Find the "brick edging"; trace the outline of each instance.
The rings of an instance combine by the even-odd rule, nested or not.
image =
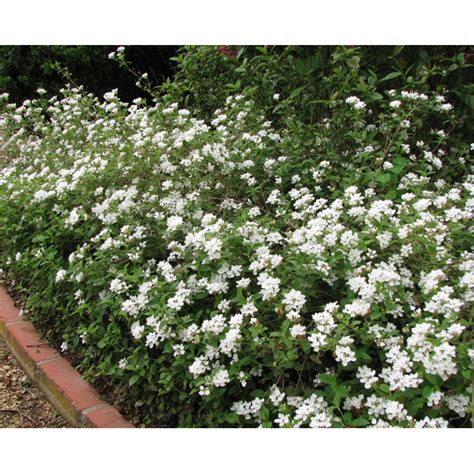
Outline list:
[[[99,394],[80,375],[58,352],[41,339],[33,325],[23,319],[21,313],[15,306],[13,301],[1,286],[0,288],[0,335],[5,341],[14,356],[27,374],[42,391],[54,406],[73,427],[106,428],[134,428],[134,425],[127,421],[114,407],[100,399]]]

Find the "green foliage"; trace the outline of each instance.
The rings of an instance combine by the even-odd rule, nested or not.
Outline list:
[[[178,65],[176,79],[167,81],[162,90],[173,94],[174,99],[193,109],[200,117],[209,118],[215,109],[219,109],[229,93],[244,93],[251,95],[259,107],[265,108],[277,126],[286,126],[288,120],[306,124],[313,124],[328,116],[330,110],[329,103],[343,93],[364,94],[375,107],[383,97],[375,90],[380,87],[389,88],[411,87],[421,92],[446,89],[450,91],[460,127],[465,135],[472,134],[474,127],[472,116],[474,105],[473,64],[474,56],[472,48],[466,46],[398,47],[385,46],[363,47],[307,46],[274,46],[258,47],[252,46],[232,47],[239,54],[230,57],[215,46],[201,47],[184,47],[174,59]],[[276,106],[272,98],[274,94],[279,94],[281,101]]]
[[[131,75],[124,71],[114,62],[109,60],[108,55],[116,48],[109,46],[0,46],[0,91],[9,93],[12,102],[21,103],[25,100],[35,98],[38,87],[46,90],[48,96],[56,95],[66,82],[55,64],[67,69],[76,83],[81,84],[89,91],[100,97],[106,92],[114,88],[118,88],[120,96],[126,101],[130,101],[139,96],[141,91],[135,84],[135,80]],[[135,67],[149,74],[158,85],[173,74],[174,65],[169,58],[175,54],[176,48],[169,46],[141,46],[129,48],[128,55],[130,60]]]
[[[134,71],[124,52],[116,52],[119,65],[129,70],[155,100],[153,107],[139,98],[132,104],[122,102],[115,91],[105,94],[103,101],[77,87],[67,86],[59,97],[33,99],[16,108],[0,95],[5,157],[0,170],[0,267],[24,298],[27,313],[57,346],[70,353],[87,377],[109,390],[128,414],[151,426],[436,426],[467,426],[471,418],[469,391],[472,360],[473,180],[467,104],[472,85],[465,81],[471,69],[460,49],[309,47],[190,47],[178,54],[178,77],[160,87]],[[393,64],[381,59],[393,55]]]

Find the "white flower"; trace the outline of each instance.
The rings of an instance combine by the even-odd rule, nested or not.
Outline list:
[[[295,324],[295,325],[291,327],[290,332],[291,336],[294,338],[300,337],[305,335],[306,331],[306,327],[303,325],[299,324]]]
[[[206,358],[202,356],[198,356],[194,361],[189,368],[190,373],[196,378],[200,375],[206,372],[206,371],[208,367],[208,362]]]
[[[359,410],[362,408],[364,400],[364,396],[365,395],[361,394],[360,395],[346,398],[342,407],[346,410]]]
[[[335,359],[339,362],[344,366],[346,366],[350,363],[356,361],[356,357],[355,352],[348,345],[352,343],[352,339],[345,337],[340,340],[336,347],[335,352]]]
[[[424,293],[428,293],[437,288],[440,282],[446,279],[446,276],[442,270],[438,269],[439,270],[434,270],[426,274],[423,272],[421,272],[420,285]]]
[[[60,269],[56,274],[55,278],[55,282],[57,283],[64,280],[65,276],[67,273],[67,271],[63,269]]]
[[[283,298],[283,302],[285,306],[287,311],[294,311],[299,312],[302,308],[306,301],[305,295],[298,290],[291,289]]]
[[[277,385],[273,385],[271,388],[270,396],[269,397],[271,402],[276,406],[277,406],[284,401],[285,395],[283,392],[281,392]]]
[[[289,415],[279,413],[277,417],[274,421],[274,423],[280,426],[284,426],[289,424],[290,420],[290,419]]]
[[[184,355],[185,351],[184,345],[182,344],[176,344],[174,345],[173,346],[173,355],[176,357],[183,355]]]
[[[229,374],[227,370],[225,369],[219,369],[214,375],[212,381],[213,385],[217,387],[223,387],[229,383],[230,381]]]
[[[183,224],[183,218],[180,216],[174,215],[176,216],[170,216],[167,220],[167,230],[171,232],[173,232],[181,228]]]
[[[366,104],[357,97],[356,96],[353,96],[349,97],[344,101],[348,104],[353,106],[355,110],[356,109],[364,109],[366,106]]]
[[[362,316],[366,315],[369,311],[371,306],[370,302],[365,301],[361,299],[355,299],[352,303],[348,304],[344,307],[343,312],[353,317],[358,316]]]
[[[117,293],[118,294],[123,292],[127,290],[128,285],[120,279],[116,278],[111,281],[110,285],[110,289],[113,293]]]
[[[261,213],[260,209],[257,207],[252,207],[248,212],[249,216],[253,218],[259,216]]]
[[[268,273],[264,272],[258,275],[257,281],[259,285],[262,289],[261,292],[263,300],[266,301],[270,300],[278,294],[279,290],[280,279],[271,277]]]
[[[439,105],[439,110],[442,111],[449,111],[453,109],[453,108],[452,104],[447,103]]]
[[[443,393],[439,391],[434,391],[434,392],[430,394],[427,400],[427,406],[430,407],[438,405],[441,401],[443,397]]]
[[[459,416],[464,417],[466,414],[471,401],[470,397],[460,394],[456,394],[458,395],[446,396],[444,399],[448,405],[449,409],[455,411]]]
[[[312,428],[327,428],[331,427],[331,418],[329,414],[325,413],[319,413],[313,417],[312,416],[311,421],[309,426]]]
[[[239,328],[231,328],[226,334],[224,338],[221,341],[219,345],[220,350],[225,354],[229,356],[237,350],[239,341],[240,341],[241,337]]]
[[[204,243],[204,249],[206,252],[210,261],[219,259],[220,258],[222,245],[222,241],[217,238],[212,238]]]
[[[138,322],[134,322],[131,327],[131,333],[134,338],[137,339],[141,338],[144,332],[145,328],[145,327]]]
[[[208,332],[217,335],[221,333],[224,329],[226,325],[225,317],[221,314],[217,314],[210,319],[203,322],[201,328],[201,332]]]
[[[415,427],[416,428],[448,428],[448,421],[445,420],[441,418],[432,418],[426,417],[421,420],[416,422]]]
[[[368,367],[364,365],[365,366],[358,367],[357,373],[356,375],[359,380],[364,386],[367,389],[371,388],[373,384],[375,384],[378,380],[375,370],[371,369]]]
[[[242,278],[236,282],[236,286],[239,288],[246,288],[250,285],[251,281],[250,278]]]
[[[320,348],[326,343],[327,339],[327,335],[322,333],[312,333],[308,338],[314,351],[319,353]]]

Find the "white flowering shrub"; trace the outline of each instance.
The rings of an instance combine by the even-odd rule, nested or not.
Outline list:
[[[329,100],[331,114],[310,130],[317,147],[305,149],[306,131],[274,126],[247,96],[230,96],[208,124],[163,98],[153,106],[121,103],[112,90],[102,102],[78,89],[66,88],[62,98],[32,100],[17,108],[3,99],[4,154],[0,176],[0,263],[28,304],[32,320],[75,358],[83,372],[118,398],[124,410],[152,426],[409,427],[469,426],[471,417],[472,305],[474,294],[474,266],[472,232],[474,181],[471,164],[473,146],[456,139],[456,124],[447,95],[406,90],[383,91],[375,109],[366,98],[348,93]]]

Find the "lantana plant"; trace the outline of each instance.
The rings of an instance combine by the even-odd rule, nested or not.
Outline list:
[[[456,124],[447,92],[426,94],[410,89],[380,91],[382,97],[373,108],[369,99],[349,92],[329,100],[330,114],[311,130],[316,147],[308,151],[297,128],[276,127],[246,94],[230,95],[207,124],[165,96],[151,106],[140,99],[131,104],[122,103],[113,90],[100,100],[76,87],[66,87],[60,97],[34,99],[17,107],[1,95],[4,140],[0,174],[0,266],[24,300],[31,319],[72,358],[87,377],[106,385],[126,410],[149,426],[376,427],[468,427],[471,418],[472,304],[474,297],[474,268],[472,229],[474,182],[471,166],[474,145],[455,139]]]

